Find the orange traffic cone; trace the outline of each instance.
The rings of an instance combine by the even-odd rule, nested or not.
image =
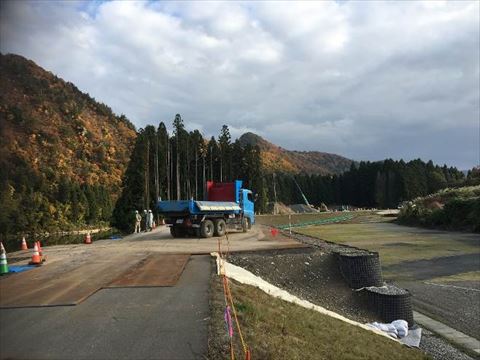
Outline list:
[[[37,242],[36,243],[35,241],[33,250],[32,259],[30,263],[29,261],[29,265],[41,265],[42,263],[42,261],[39,252]]]
[[[86,244],[91,244],[92,242],[90,232],[88,232],[85,237],[84,242]]]
[[[37,241],[37,244],[40,257],[42,262],[45,262],[46,260],[46,259],[43,255],[43,250],[41,244],[41,242],[39,241]]]
[[[22,240],[21,250],[28,250],[28,247],[24,236]]]

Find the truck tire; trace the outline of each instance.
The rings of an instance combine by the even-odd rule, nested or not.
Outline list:
[[[242,220],[242,231],[244,232],[248,232],[251,226],[249,224],[249,218],[245,217]]]
[[[172,237],[176,238],[178,235],[175,227],[173,226],[170,227],[170,232],[172,236]]]
[[[214,223],[215,226],[214,231],[214,235],[217,236],[224,236],[226,232],[226,225],[225,220],[221,219],[217,219]]]
[[[205,238],[209,238],[213,236],[214,230],[214,225],[212,221],[207,219],[201,223],[200,232],[201,237]]]

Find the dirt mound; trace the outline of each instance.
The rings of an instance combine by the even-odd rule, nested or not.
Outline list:
[[[290,208],[293,212],[298,213],[314,213],[319,212],[318,210],[312,207],[310,207],[304,204],[292,204],[294,205],[290,205]]]
[[[275,206],[276,214],[280,214],[282,215],[289,214],[293,214],[294,212],[291,208],[284,204],[280,202],[277,202]]]

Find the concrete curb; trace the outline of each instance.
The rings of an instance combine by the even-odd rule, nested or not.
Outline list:
[[[451,342],[455,344],[470,350],[479,355],[480,355],[480,341],[448,326],[429,317],[418,312],[414,311],[414,318],[417,323],[445,338]]]

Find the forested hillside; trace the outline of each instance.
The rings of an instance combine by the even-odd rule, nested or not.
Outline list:
[[[334,154],[316,151],[293,151],[284,149],[271,143],[254,133],[249,132],[244,134],[239,138],[240,144],[245,145],[258,146],[261,152],[261,157],[264,171],[268,173],[279,172],[296,174],[301,173],[321,175],[340,174],[348,170],[353,162],[353,161],[344,157]]]
[[[125,116],[115,116],[109,107],[96,101],[87,94],[82,93],[73,85],[44,70],[31,61],[16,55],[0,55],[0,200],[2,207],[0,214],[0,232],[4,237],[8,233],[64,230],[84,224],[96,224],[100,222],[109,222],[136,134],[135,128]]]
[[[318,206],[322,203],[341,205],[352,205],[360,207],[395,208],[403,201],[430,194],[444,188],[461,186],[465,184],[465,177],[463,173],[455,168],[445,166],[441,167],[435,165],[430,161],[426,163],[419,159],[408,162],[389,160],[379,162],[362,162],[352,165],[350,170],[340,175],[329,176],[309,175],[303,174],[294,176],[310,203]],[[303,203],[300,192],[295,184],[293,176],[288,174],[277,174],[275,178],[277,200],[287,204],[298,203]],[[270,185],[269,194],[273,194],[273,175],[271,181],[266,181]]]

